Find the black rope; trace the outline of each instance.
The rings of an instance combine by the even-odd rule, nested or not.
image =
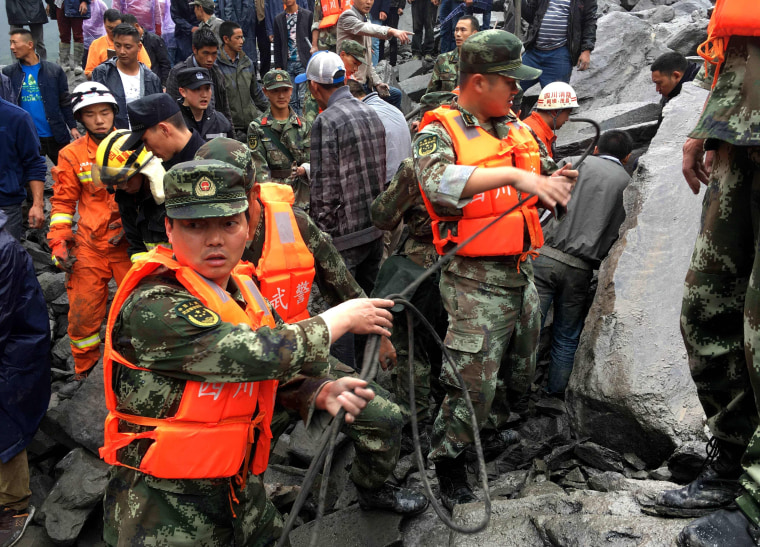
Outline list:
[[[385,297],[406,308],[409,340],[408,362],[409,376],[409,394],[412,430],[416,460],[427,496],[435,512],[446,526],[459,533],[473,534],[482,531],[490,522],[491,506],[486,467],[474,408],[463,379],[444,344],[427,318],[408,300],[422,283],[437,272],[458,252],[473,240],[534,197],[530,195],[517,203],[478,231],[451,249],[400,293]],[[414,383],[412,362],[414,354],[414,343],[412,315],[416,316],[430,333],[441,348],[443,356],[448,360],[456,374],[472,421],[474,442],[485,499],[485,514],[483,520],[474,527],[466,528],[455,524],[437,502],[425,472],[426,466],[421,452],[414,394]],[[310,547],[316,545],[321,518],[324,512],[330,468],[338,433],[345,419],[345,410],[340,409],[320,438],[317,454],[306,473],[298,496],[292,508],[276,547],[283,546],[309,494],[319,468],[324,462],[317,514],[311,536]],[[373,380],[377,373],[379,350],[379,335],[370,335],[363,358],[360,378],[369,382]],[[594,127],[596,134],[587,148],[572,168],[577,169],[594,149],[602,130],[596,121],[585,118],[572,118],[568,121],[589,123]]]

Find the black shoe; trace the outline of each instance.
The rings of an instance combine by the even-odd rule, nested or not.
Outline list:
[[[708,458],[699,476],[683,488],[661,492],[655,499],[654,513],[661,516],[682,517],[698,517],[706,515],[718,509],[731,506],[741,490],[738,479],[741,474],[741,468],[739,464],[740,455],[737,448],[729,446],[713,438],[708,446]]]
[[[738,509],[722,509],[693,521],[680,532],[677,541],[678,547],[754,547],[760,544],[760,528],[748,520],[742,511]]]
[[[15,511],[8,509],[3,509],[0,513],[0,546],[5,547],[10,547],[16,544],[22,537],[27,527],[31,521],[35,513],[35,506],[29,505],[27,509],[22,511]]]
[[[485,462],[490,462],[499,456],[511,445],[518,443],[520,439],[518,432],[514,430],[503,430],[489,436],[482,437],[482,445]],[[466,462],[477,462],[477,456],[474,444],[468,448],[466,455]]]
[[[464,459],[460,457],[455,460],[440,460],[436,462],[436,474],[438,479],[440,491],[440,497],[442,503],[451,513],[456,505],[471,503],[478,501],[467,480],[466,470],[464,464]]]
[[[357,486],[358,498],[360,507],[365,510],[376,509],[390,510],[402,515],[411,516],[419,514],[423,512],[427,509],[429,503],[427,498],[422,494],[414,490],[406,488],[402,488],[386,483],[380,489],[374,490],[367,489]]]

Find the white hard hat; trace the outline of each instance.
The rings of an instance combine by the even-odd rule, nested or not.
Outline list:
[[[544,87],[541,91],[536,104],[536,109],[541,110],[559,110],[578,107],[577,96],[573,88],[568,84],[564,82],[552,82]]]
[[[107,87],[101,83],[97,82],[85,82],[77,86],[71,94],[71,100],[74,113],[83,108],[95,104],[107,103],[113,105],[116,114],[118,111],[118,104],[113,95]]]

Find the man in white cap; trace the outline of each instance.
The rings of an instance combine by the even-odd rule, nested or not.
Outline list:
[[[308,80],[309,89],[322,111],[313,123],[311,135],[311,179],[310,214],[321,230],[332,236],[334,245],[344,258],[347,268],[367,294],[371,294],[383,253],[383,232],[374,227],[369,212],[372,201],[385,189],[386,161],[385,127],[374,109],[353,97],[345,85],[346,69],[340,57],[333,52],[318,52],[312,56],[305,73],[295,77],[296,84]],[[341,352],[335,356],[345,363],[354,366],[353,344],[346,340]]]

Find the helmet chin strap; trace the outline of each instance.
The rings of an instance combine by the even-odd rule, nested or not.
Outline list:
[[[85,126],[86,131],[90,136],[92,139],[99,143],[101,141],[109,134],[114,130],[114,126],[111,127],[108,131],[101,133],[97,133],[92,131],[88,128]]]

